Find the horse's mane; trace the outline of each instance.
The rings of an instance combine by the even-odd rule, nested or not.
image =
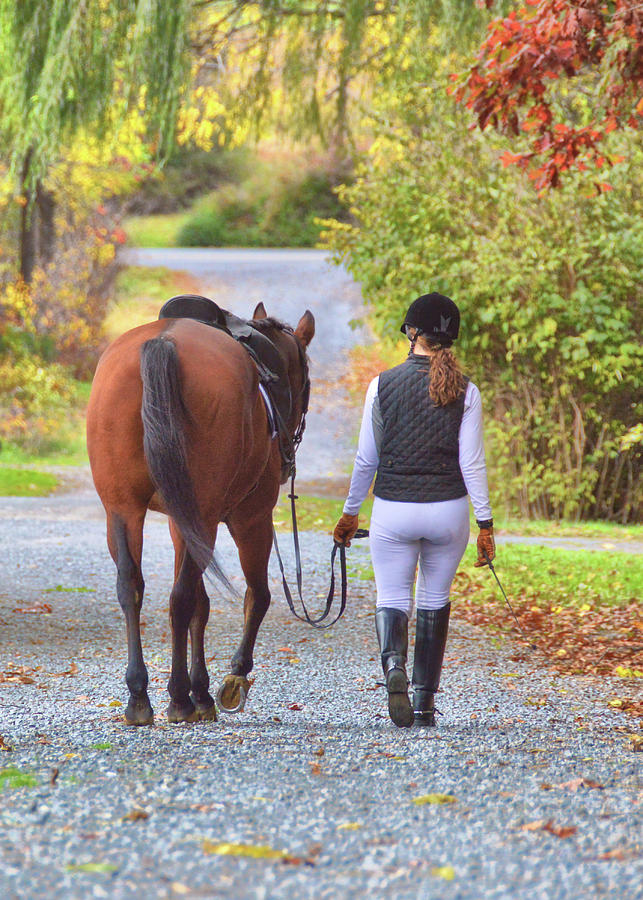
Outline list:
[[[254,328],[263,333],[273,328],[283,332],[292,333],[293,329],[288,325],[272,316],[268,316],[258,319],[252,319],[251,323]]]

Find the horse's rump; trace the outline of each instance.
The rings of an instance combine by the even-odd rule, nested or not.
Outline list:
[[[88,414],[88,444],[97,489],[105,505],[118,508],[120,496],[138,496],[147,507],[157,491],[163,510],[175,521],[196,564],[225,581],[225,577],[213,559],[212,549],[217,522],[233,499],[230,494],[253,478],[245,474],[249,462],[254,472],[265,469],[271,450],[266,414],[257,388],[258,380],[253,362],[231,337],[193,321],[176,320],[141,327],[126,334],[107,349],[97,369]],[[209,510],[208,521],[199,510]]]

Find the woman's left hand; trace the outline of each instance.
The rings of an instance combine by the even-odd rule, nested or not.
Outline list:
[[[341,544],[350,548],[350,541],[354,536],[358,528],[359,519],[357,515],[342,514],[334,530],[333,536],[336,543]]]
[[[495,543],[493,533],[493,527],[481,528],[477,540],[477,546],[478,558],[474,565],[476,567],[482,567],[495,558]],[[489,559],[485,558],[485,551]]]

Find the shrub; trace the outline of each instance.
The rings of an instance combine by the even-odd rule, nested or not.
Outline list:
[[[345,212],[334,191],[333,176],[326,171],[280,172],[262,165],[260,173],[238,185],[226,185],[198,205],[193,216],[179,231],[178,241],[181,246],[215,246],[312,247],[318,242],[321,228],[318,218],[331,216],[345,220]]]
[[[628,148],[630,163],[615,167],[608,176],[614,190],[600,196],[579,177],[568,176],[566,187],[540,197],[518,171],[502,170],[486,136],[468,133],[463,116],[455,110],[441,117],[440,141],[433,140],[434,132],[404,125],[375,142],[371,158],[358,171],[354,185],[342,189],[341,197],[359,219],[355,226],[328,222],[327,243],[361,283],[380,335],[394,337],[410,299],[433,289],[454,297],[461,309],[463,324],[457,347],[467,370],[481,388],[488,413],[486,431],[495,495],[523,514],[545,517],[607,518],[633,522],[640,514],[641,409],[642,352],[637,333],[641,319],[643,255],[643,157],[634,144]]]

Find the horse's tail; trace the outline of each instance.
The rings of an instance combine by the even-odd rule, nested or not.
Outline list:
[[[140,369],[143,386],[142,406],[141,411],[144,433],[144,452],[153,483],[162,496],[168,512],[177,525],[186,543],[187,550],[199,567],[215,576],[229,589],[234,590],[215,558],[198,511],[195,492],[187,461],[186,430],[191,418],[181,391],[181,376],[178,356],[175,343],[164,335],[147,341],[142,345],[140,355]]]

